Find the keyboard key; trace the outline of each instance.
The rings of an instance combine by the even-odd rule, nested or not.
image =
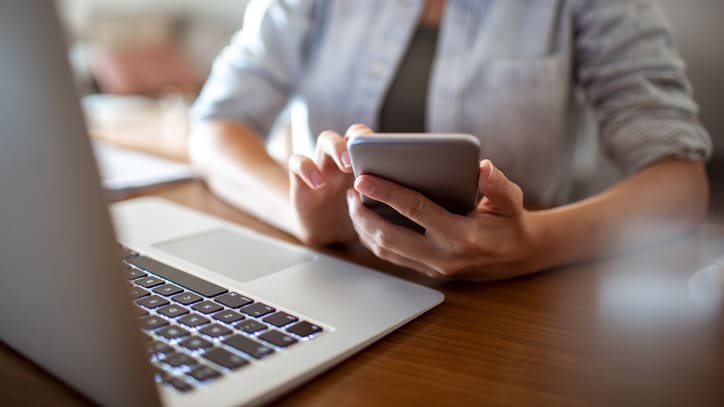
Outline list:
[[[203,328],[199,330],[199,332],[211,337],[219,337],[228,335],[232,333],[232,330],[227,327],[217,323],[214,323]]]
[[[150,314],[149,313],[149,312],[142,308],[137,306],[134,306],[134,309],[138,317],[143,316]]]
[[[216,301],[228,307],[233,308],[238,308],[245,305],[250,304],[255,301],[251,299],[235,292],[229,292],[227,293],[215,298],[215,302]]]
[[[169,322],[162,318],[157,316],[148,316],[140,318],[140,322],[142,329],[147,330],[151,330],[159,328],[165,326],[169,324]]]
[[[174,348],[165,343],[157,340],[147,344],[147,350],[151,356],[164,355],[169,354],[174,352]]]
[[[157,310],[158,313],[167,317],[171,318],[175,318],[186,314],[190,311],[184,307],[177,305],[172,304]]]
[[[150,294],[149,292],[140,287],[135,286],[130,289],[130,292],[132,299],[137,299],[142,297],[147,296]]]
[[[223,309],[223,307],[213,302],[207,301],[203,301],[192,306],[192,308],[202,313],[207,314],[208,314],[219,311],[219,310]]]
[[[210,320],[200,315],[195,313],[190,314],[185,316],[177,320],[184,325],[192,328],[206,324],[210,322]]]
[[[297,340],[288,335],[276,330],[270,330],[263,333],[257,337],[263,340],[279,347],[286,347],[291,345],[297,342]]]
[[[145,288],[150,288],[158,286],[164,284],[164,281],[152,276],[148,276],[141,279],[135,280],[134,280],[136,284],[141,286]]]
[[[176,326],[170,325],[172,326],[165,327],[155,332],[160,335],[169,340],[183,337],[188,336],[190,332],[183,328]]]
[[[187,373],[189,375],[198,381],[202,382],[210,380],[217,378],[221,376],[220,372],[208,366],[204,365],[200,365],[193,369]]]
[[[158,366],[154,365],[153,367],[154,379],[157,382],[163,382],[167,380],[170,376],[168,372],[162,368]]]
[[[270,313],[274,312],[275,310],[274,308],[262,303],[258,302],[257,303],[241,308],[240,311],[248,315],[255,317],[261,317]]]
[[[296,322],[298,318],[285,312],[279,311],[263,319],[264,321],[273,325],[277,327],[282,327],[291,323]]]
[[[236,312],[229,310],[223,310],[213,315],[213,318],[219,321],[231,324],[245,318],[244,316]]]
[[[177,390],[181,392],[188,392],[192,390],[193,390],[193,386],[183,379],[178,377],[171,377],[166,380],[166,382]]]
[[[122,245],[119,245],[121,257],[121,260],[137,256],[139,254],[134,251]]]
[[[202,300],[202,297],[199,296],[193,293],[188,292],[184,292],[173,297],[172,298],[173,301],[186,305],[192,304],[198,302]]]
[[[125,270],[127,274],[128,280],[132,280],[137,279],[143,277],[145,277],[147,274],[135,268],[125,265]]]
[[[181,341],[179,344],[185,348],[192,351],[209,348],[213,346],[213,343],[199,336],[194,335]]]
[[[176,367],[180,367],[185,366],[189,367],[197,365],[198,361],[190,356],[180,352],[176,352],[168,355],[161,361],[169,366]]]
[[[249,364],[247,360],[224,349],[220,348],[216,348],[209,351],[201,356],[215,363],[232,371]]]
[[[127,260],[127,262],[148,272],[155,274],[206,297],[213,297],[228,292],[224,288],[187,273],[164,264],[144,256],[140,256]]]
[[[302,321],[288,328],[287,327],[287,331],[292,333],[301,337],[306,337],[317,333],[322,331],[322,328],[307,321]]]
[[[172,284],[164,284],[164,285],[154,288],[153,291],[158,294],[165,296],[169,296],[177,294],[182,292],[183,290],[177,286],[176,286]]]
[[[252,334],[256,332],[262,331],[268,328],[268,326],[255,320],[250,319],[241,322],[235,325],[235,328],[242,331],[247,333]]]
[[[275,352],[274,349],[241,335],[234,335],[224,340],[223,343],[232,347],[256,359],[259,359],[269,355]]]
[[[137,303],[147,308],[151,308],[151,309],[160,307],[169,304],[169,301],[164,298],[160,297],[156,295],[151,295],[153,296],[143,298],[137,301]]]

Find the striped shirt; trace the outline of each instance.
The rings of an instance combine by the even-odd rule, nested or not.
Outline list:
[[[668,23],[660,8],[651,0],[448,0],[442,21],[428,89],[426,127],[430,132],[465,132],[479,137],[483,158],[489,158],[523,189],[529,202],[548,207],[568,201],[575,175],[575,154],[585,135],[594,130],[599,149],[624,177],[662,159],[706,160],[712,152],[711,139],[696,117],[699,113]],[[265,136],[282,110],[289,105],[297,150],[308,151],[320,131],[330,129],[342,132],[353,123],[364,123],[375,129],[381,105],[424,9],[425,0],[269,0],[251,2],[243,28],[217,58],[209,78],[193,109],[195,120],[218,119],[241,122]]]

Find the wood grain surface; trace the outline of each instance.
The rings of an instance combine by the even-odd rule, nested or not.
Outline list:
[[[444,303],[275,402],[280,406],[445,405],[651,405],[724,406],[724,276],[718,286],[709,280],[702,286],[700,278],[724,251],[724,222],[712,220],[689,234],[624,256],[571,266],[512,280],[486,284],[433,280],[377,260],[361,247],[329,249],[328,253],[439,289],[447,295]],[[90,402],[3,344],[0,348],[0,405],[82,405]],[[294,242],[292,238],[220,202],[199,182],[185,182],[148,191],[143,194],[160,197],[239,223],[275,237]]]

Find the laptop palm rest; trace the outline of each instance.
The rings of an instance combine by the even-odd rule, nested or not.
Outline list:
[[[202,267],[222,274],[241,282],[249,282],[284,269],[313,260],[312,257],[292,251],[225,229],[217,229],[192,236],[154,244],[154,247],[169,254]]]

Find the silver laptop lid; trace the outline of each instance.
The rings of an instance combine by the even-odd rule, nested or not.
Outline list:
[[[66,56],[66,48],[53,0],[25,0],[0,2],[0,339],[95,401],[105,405],[158,405],[159,401],[141,338],[124,285],[118,253],[76,94]]]

